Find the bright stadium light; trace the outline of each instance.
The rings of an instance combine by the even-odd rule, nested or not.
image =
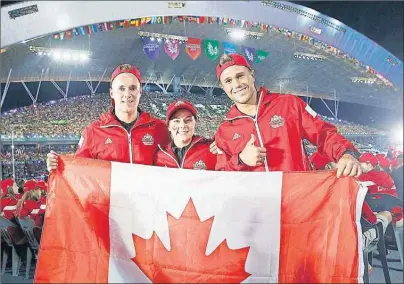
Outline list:
[[[61,52],[58,50],[53,50],[52,55],[53,58],[57,60],[59,60],[61,57]]]
[[[73,52],[72,55],[72,60],[74,61],[78,61],[79,59],[79,54],[77,52]]]
[[[401,145],[403,144],[403,127],[402,125],[397,127],[393,130],[393,135],[395,142]]]
[[[151,37],[150,40],[153,41],[156,39],[153,37]]]
[[[63,60],[68,61],[71,59],[71,53],[69,51],[65,51],[63,54]]]
[[[235,40],[243,40],[245,38],[246,34],[247,33],[243,30],[237,29],[235,29],[230,32],[231,39],[232,37]]]
[[[79,57],[82,62],[86,61],[90,58],[89,57],[88,53],[84,52],[81,52]]]

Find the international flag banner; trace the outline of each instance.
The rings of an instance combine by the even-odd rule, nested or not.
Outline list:
[[[280,172],[228,172],[181,170],[175,169],[61,156],[58,169],[50,175],[47,207],[34,283],[181,283],[274,283],[278,282],[311,283],[357,283],[363,281],[362,245],[360,227],[361,206],[367,190],[351,177],[337,178],[334,171],[284,173]]]

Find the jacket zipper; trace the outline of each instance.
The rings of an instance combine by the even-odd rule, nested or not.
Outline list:
[[[165,151],[161,148],[160,144],[159,143],[158,147],[161,151],[167,155],[172,159],[174,160],[178,167],[179,168],[181,168],[177,160],[173,157],[169,153]]]
[[[124,129],[127,134],[128,140],[129,149],[130,161],[131,165],[133,163],[133,159],[132,146],[131,136],[131,132],[129,132],[123,127],[119,125],[108,125],[107,126],[103,126],[99,127],[101,128],[118,127]]]
[[[160,145],[158,145],[159,149],[164,153],[169,156],[169,157],[175,161],[178,167],[178,168],[182,168],[182,170],[185,162],[185,159],[186,155],[188,152],[192,147],[193,146],[201,140],[203,138],[200,138],[198,139],[190,145],[190,146],[185,153],[183,158],[182,160],[181,167],[179,164],[177,160],[170,154],[162,149]]]
[[[257,106],[257,112],[255,118],[250,117],[252,116],[244,115],[235,117],[231,119],[224,119],[227,120],[232,120],[238,118],[248,118],[253,120],[255,129],[256,129],[258,135],[258,139],[261,147],[264,147],[263,141],[258,124],[258,118],[259,108],[261,103],[262,95],[262,90],[261,92]],[[268,165],[267,158],[265,158],[264,161],[265,170],[268,171],[269,171],[269,167]]]

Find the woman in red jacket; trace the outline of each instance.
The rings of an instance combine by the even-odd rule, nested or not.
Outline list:
[[[154,160],[154,165],[164,167],[203,170],[214,170],[216,163],[216,156],[209,151],[211,141],[195,134],[197,111],[193,104],[185,100],[179,100],[170,104],[167,110],[166,121],[171,136],[172,142],[165,146],[159,145],[159,148]]]

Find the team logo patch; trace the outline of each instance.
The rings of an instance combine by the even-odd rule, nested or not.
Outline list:
[[[175,105],[175,107],[181,105],[185,103],[182,101],[178,101]]]
[[[142,139],[142,143],[145,145],[150,146],[154,144],[154,138],[149,134],[145,134],[147,135],[144,135]]]
[[[232,140],[235,140],[241,138],[241,135],[237,133],[236,132],[233,136]]]
[[[199,160],[193,164],[193,169],[198,170],[206,170],[207,168],[206,164],[201,160]]]
[[[105,142],[105,144],[112,144],[112,142],[111,138],[108,137]]]
[[[271,118],[270,123],[271,127],[274,128],[278,128],[282,126],[283,126],[285,121],[283,117],[278,115],[275,115]]]

